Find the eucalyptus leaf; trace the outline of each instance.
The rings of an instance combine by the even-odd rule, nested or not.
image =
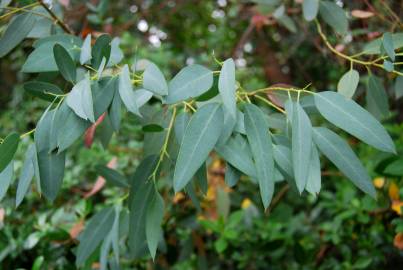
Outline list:
[[[302,7],[303,11],[303,15],[306,21],[311,21],[316,18],[319,8],[319,0],[304,0],[303,3]]]
[[[305,187],[308,192],[314,195],[316,195],[320,192],[321,186],[321,171],[319,155],[317,148],[314,143],[312,143],[312,147],[310,163],[309,172],[307,182]]]
[[[18,147],[20,140],[20,136],[16,133],[10,133],[4,140],[0,145],[0,172],[1,172],[6,168],[13,158],[18,148]]]
[[[367,108],[377,119],[381,119],[386,118],[390,114],[389,111],[388,97],[385,89],[380,79],[374,75],[370,75],[368,79],[367,85],[366,102]]]
[[[143,87],[148,90],[158,95],[167,95],[168,93],[168,85],[163,74],[160,70],[154,63],[150,62],[147,66],[143,74]]]
[[[111,37],[107,34],[103,34],[97,38],[91,52],[92,54],[91,64],[94,69],[98,69],[101,63],[103,58],[107,59],[105,60],[106,64],[108,63],[111,53]]]
[[[128,65],[125,65],[122,70],[120,75],[119,76],[119,94],[123,102],[128,110],[129,111],[137,115],[140,115],[139,109],[137,105],[136,96],[134,93],[130,76],[130,73]]]
[[[35,168],[34,167],[34,156],[36,155],[36,151],[35,144],[31,144],[26,152],[24,162],[22,166],[21,173],[18,183],[16,194],[16,207],[18,207],[24,198],[30,186],[34,173]]]
[[[394,90],[396,99],[398,99],[402,97],[403,95],[403,76],[398,76],[395,81],[394,86]]]
[[[64,94],[62,90],[56,85],[47,82],[37,81],[29,81],[23,84],[24,90],[31,94],[40,98],[49,101],[53,101],[55,98],[54,94],[55,95],[60,95]]]
[[[3,199],[6,194],[11,183],[13,178],[14,165],[13,161],[7,165],[5,169],[0,172],[0,201]]]
[[[92,57],[91,44],[91,34],[88,34],[85,39],[81,48],[80,57],[80,64],[83,65],[90,61]]]
[[[344,10],[339,6],[335,3],[330,1],[320,1],[319,6],[319,13],[322,19],[338,33],[343,35],[347,33],[348,27],[348,21]]]
[[[382,41],[382,45],[385,50],[387,54],[394,63],[395,59],[395,54],[393,40],[391,33],[387,32],[383,34]]]
[[[232,58],[225,60],[220,73],[218,84],[218,88],[223,101],[224,106],[225,108],[233,119],[236,119],[236,109],[235,82],[236,84],[235,77],[235,64]]]
[[[359,74],[355,69],[351,69],[342,76],[338,83],[337,87],[337,91],[341,94],[345,96],[347,98],[352,98],[357,88],[359,81]]]
[[[160,239],[162,232],[161,224],[163,219],[164,213],[164,200],[154,187],[154,190],[151,201],[148,206],[146,214],[146,227],[145,225],[146,231],[146,237],[149,250],[152,258],[155,260],[155,257],[158,243]]]
[[[98,165],[97,167],[96,165],[96,170],[101,176],[105,178],[105,180],[115,186],[126,188],[129,187],[128,181],[125,176],[124,176],[115,170],[102,165]]]
[[[84,79],[80,81],[76,84],[68,95],[66,99],[67,104],[75,113],[78,116],[85,120],[90,120],[93,124],[95,121],[94,111],[93,104],[93,100],[89,75],[87,74]]]
[[[53,48],[53,52],[56,63],[57,66],[62,76],[68,81],[72,83],[74,83],[76,79],[76,69],[75,64],[73,60],[66,49],[62,46],[59,44],[55,44]]]
[[[225,183],[230,187],[234,187],[238,182],[239,181],[242,174],[241,172],[229,164],[227,164],[225,174]]]

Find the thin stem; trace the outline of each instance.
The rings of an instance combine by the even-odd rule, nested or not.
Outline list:
[[[1,16],[0,15],[0,20],[1,20],[13,14],[17,13],[21,11],[23,11],[28,8],[37,6],[38,5],[40,4],[38,3],[32,3],[34,4],[30,4],[23,7],[13,9],[13,10]]]
[[[270,106],[276,109],[281,112],[281,113],[286,114],[285,110],[284,110],[273,103],[262,97],[258,95],[255,95],[254,97],[264,102]]]
[[[75,33],[69,28],[70,27],[66,24],[61,20],[60,20],[54,12],[48,8],[48,7],[42,0],[38,0],[38,2],[49,14],[55,21],[65,32],[73,35]]]
[[[34,132],[35,132],[36,128],[33,129],[21,135],[20,138],[21,139],[27,136],[28,136]]]
[[[185,106],[185,108],[188,107],[194,112],[196,112],[196,109],[191,105],[192,104],[185,101],[183,101],[183,103]]]

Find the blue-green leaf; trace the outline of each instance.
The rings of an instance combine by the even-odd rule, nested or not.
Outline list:
[[[322,116],[335,125],[363,141],[380,150],[394,153],[396,150],[393,141],[383,127],[374,117],[352,100],[348,99],[338,93],[328,91],[315,94],[315,104]]]
[[[359,81],[359,74],[355,69],[351,69],[342,76],[338,83],[337,87],[337,91],[341,94],[345,96],[347,98],[352,98],[357,88]]]
[[[45,100],[49,101],[53,101],[55,98],[55,96],[51,94],[61,95],[64,94],[62,90],[56,85],[47,82],[37,81],[29,81],[25,83],[24,82],[23,88],[24,86],[24,90],[33,95]]]
[[[402,97],[403,95],[403,76],[398,76],[395,81],[394,88],[395,95],[396,99],[398,99]]]
[[[311,21],[316,18],[319,8],[319,0],[304,0],[303,3],[303,15],[306,21]]]
[[[166,81],[164,76],[160,70],[154,63],[150,62],[147,66],[144,72],[143,77],[143,87],[148,90],[158,95],[167,95],[168,93],[168,85]]]
[[[367,87],[366,99],[366,103],[368,111],[378,119],[382,119],[387,117],[390,113],[389,110],[388,97],[385,89],[380,79],[374,75],[370,75],[368,80]]]
[[[106,58],[105,62],[108,63],[109,61],[110,56],[111,52],[111,37],[107,34],[103,34],[97,38],[91,52],[92,53],[92,57],[91,61],[93,69],[98,69],[101,63],[103,58]]]
[[[93,99],[92,95],[89,75],[87,74],[84,79],[83,79],[75,85],[67,97],[66,100],[67,105],[75,112],[75,114],[85,120],[89,119],[88,120],[94,123],[95,119],[93,105]]]
[[[91,45],[91,34],[88,34],[85,39],[81,48],[80,57],[80,63],[83,65],[88,62],[92,58]]]
[[[106,181],[116,186],[125,188],[129,187],[128,181],[127,181],[126,177],[121,174],[115,170],[112,169],[105,166],[99,165],[100,166],[96,166],[96,170],[101,176],[105,178]]]
[[[65,48],[59,44],[55,44],[53,48],[53,52],[56,63],[57,66],[61,74],[64,78],[66,80],[72,83],[74,83],[76,79],[76,69],[75,64],[73,60]]]
[[[321,152],[342,172],[359,188],[366,193],[375,198],[376,193],[369,176],[367,172],[348,144],[336,134],[327,128],[321,127],[313,128],[313,136],[315,144],[316,144]]]
[[[310,163],[309,172],[307,181],[306,186],[306,190],[310,193],[314,195],[318,194],[320,192],[321,186],[321,172],[320,161],[318,152],[317,148],[314,143],[312,143],[312,147]]]
[[[16,133],[10,133],[4,140],[2,144],[0,144],[0,172],[2,172],[12,160],[17,150],[20,139],[20,136]]]
[[[136,96],[133,91],[129,68],[127,64],[123,67],[123,68],[120,75],[119,76],[119,94],[123,102],[128,110],[129,111],[135,114],[140,115],[139,109],[137,105]]]
[[[220,74],[218,84],[218,88],[223,101],[224,106],[225,108],[233,119],[236,119],[236,109],[235,82],[236,84],[235,77],[235,64],[232,58],[226,60],[223,64]]]
[[[392,61],[393,63],[395,60],[395,54],[393,40],[391,33],[387,32],[383,34],[382,41],[382,45],[388,55]]]
[[[164,200],[154,187],[152,198],[148,206],[146,216],[146,237],[149,250],[151,255],[154,261],[158,243],[162,234],[162,230],[161,225],[163,219],[164,213]]]
[[[339,6],[336,3],[328,1],[320,1],[319,8],[319,13],[322,19],[338,33],[343,35],[347,33],[348,27],[348,21],[344,10]]]
[[[0,172],[0,201],[4,198],[11,183],[13,178],[13,173],[14,167],[13,162],[10,162],[2,172]]]
[[[238,182],[242,174],[241,172],[228,163],[227,163],[226,167],[225,176],[225,183],[230,187],[231,187],[235,186]]]
[[[36,151],[35,144],[31,144],[28,149],[25,155],[25,159],[21,170],[21,175],[19,179],[16,194],[16,207],[18,207],[22,201],[30,186],[32,179],[34,175],[34,155],[36,155]]]

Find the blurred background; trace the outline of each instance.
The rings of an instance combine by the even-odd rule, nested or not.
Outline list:
[[[165,192],[167,207],[163,225],[165,242],[159,249],[155,263],[147,256],[134,261],[127,258],[125,249],[121,249],[121,269],[401,269],[403,265],[403,223],[401,206],[403,206],[403,105],[402,98],[396,95],[395,75],[379,70],[373,70],[381,79],[388,94],[390,112],[383,122],[395,141],[399,156],[384,154],[350,137],[349,142],[369,172],[377,189],[378,200],[374,201],[356,188],[327,161],[322,162],[322,189],[318,196],[294,193],[285,183],[278,184],[272,204],[267,214],[261,207],[257,188],[248,181],[241,181],[232,189],[224,183],[225,163],[212,156],[209,168],[209,188],[206,196],[200,194],[192,201],[186,194]],[[350,63],[334,55],[325,45],[318,34],[314,23],[308,23],[303,19],[300,0],[210,0],[175,0],[121,1],[98,0],[89,1],[56,0],[48,2],[53,10],[78,35],[84,37],[90,33],[95,37],[105,32],[119,38],[125,62],[131,64],[148,59],[156,63],[170,79],[185,65],[196,63],[217,68],[216,58],[221,61],[232,56],[237,65],[237,78],[245,88],[251,90],[279,83],[303,87],[311,83],[312,90],[335,90],[340,77],[349,69]],[[141,158],[143,143],[141,123],[126,115],[121,132],[113,136],[107,150],[96,139],[90,148],[86,147],[84,138],[69,151],[62,191],[52,205],[46,202],[34,187],[19,208],[14,207],[15,184],[0,204],[0,269],[75,269],[74,265],[77,236],[84,226],[84,221],[106,203],[112,203],[125,194],[121,189],[106,185],[96,176],[95,165],[106,163],[129,176],[133,173]],[[28,40],[0,61],[0,134],[4,135],[14,130],[22,133],[34,128],[47,103],[25,93],[21,84],[33,75],[20,73],[21,66],[32,49],[32,40]],[[399,0],[371,0],[348,1],[336,1],[348,12],[350,31],[345,37],[339,37],[322,23],[329,40],[338,50],[350,55],[359,53],[367,43],[388,31],[397,32],[402,30],[403,5]],[[34,38],[49,35],[55,25],[44,23],[30,34]],[[355,98],[359,103],[365,104],[366,83],[360,83]],[[21,168],[24,150],[20,150],[14,167]],[[361,75],[361,82],[365,82],[366,67],[356,66]],[[21,142],[21,149],[26,149],[30,141],[28,137]],[[9,11],[3,0],[0,16]],[[17,5],[24,6],[34,2],[21,0]],[[99,269],[96,261],[87,269]],[[5,23],[1,21],[0,31],[3,32]]]

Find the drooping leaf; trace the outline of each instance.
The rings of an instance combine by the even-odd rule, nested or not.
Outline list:
[[[154,63],[150,62],[147,66],[144,72],[143,77],[143,87],[148,90],[158,95],[167,95],[168,93],[168,85],[163,74],[160,70]]]
[[[112,102],[116,90],[118,89],[116,88],[117,84],[116,82],[117,78],[114,77],[104,77],[92,85],[92,91],[94,107],[94,118],[97,119],[105,112],[106,112]]]
[[[307,182],[305,187],[308,192],[314,195],[318,194],[320,192],[321,186],[321,172],[320,161],[318,152],[317,148],[314,143],[313,145],[312,143],[312,148],[311,155],[309,171]]]
[[[315,103],[322,116],[330,122],[368,144],[380,150],[395,153],[395,147],[393,142],[389,135],[383,127],[374,117],[352,100],[348,99],[338,93],[328,91],[315,94]]]
[[[236,119],[236,109],[235,82],[236,84],[235,77],[235,64],[232,58],[226,60],[223,64],[220,74],[218,84],[218,88],[223,101],[224,106],[225,108],[233,119]]]
[[[207,194],[208,188],[207,169],[207,167],[206,162],[202,164],[202,165],[198,170],[195,175],[195,182],[202,192],[203,194]]]
[[[223,118],[223,113],[220,104],[212,103],[203,106],[192,116],[185,132],[180,148],[175,168],[174,177],[174,188],[176,193],[183,188],[191,179],[207,158],[209,153],[214,147],[221,133]]]
[[[28,13],[23,13],[15,17],[8,26],[0,40],[0,57],[2,57],[9,53],[13,49],[22,42],[22,40],[26,37],[33,27],[35,22],[35,17],[32,13],[26,12]]]
[[[109,111],[109,115],[111,122],[111,124],[115,132],[116,132],[120,129],[121,117],[121,104],[122,102],[120,96],[119,91],[115,91],[111,106],[110,105]],[[118,84],[118,80],[116,80],[116,84]],[[118,85],[115,85],[115,87],[117,86],[118,88]]]
[[[398,76],[395,81],[394,87],[395,95],[396,99],[398,99],[402,97],[403,95],[403,78],[402,76]]]
[[[309,170],[311,157],[312,133],[312,126],[309,118],[299,103],[294,102],[292,112],[293,110],[292,125],[292,157],[294,177],[296,182],[297,187],[299,192],[302,193],[305,187],[307,181]]]
[[[383,34],[382,41],[382,45],[385,50],[387,54],[394,63],[395,59],[395,54],[393,40],[391,33],[387,32]]]
[[[234,118],[233,116],[228,110],[227,108],[223,107],[224,119],[224,121],[221,134],[217,143],[218,145],[221,144],[225,144],[230,137],[233,132],[237,121],[236,117],[237,115]]]
[[[190,119],[190,117],[189,113],[185,112],[183,112],[176,116],[174,127],[175,135],[178,144],[181,144],[182,142],[185,131]]]
[[[151,256],[154,261],[158,243],[160,239],[162,232],[161,224],[163,219],[164,213],[164,200],[154,187],[151,201],[148,206],[146,214],[146,222],[145,220],[146,226],[146,237],[148,246]]]
[[[107,34],[103,34],[97,38],[91,52],[92,53],[92,57],[91,61],[93,69],[98,69],[101,63],[103,58],[107,59],[105,61],[107,65],[108,62],[110,57],[111,51],[111,37]]]
[[[234,131],[239,132],[237,133],[245,134],[244,116],[244,114],[240,111],[238,110],[237,113],[236,123],[234,129]]]
[[[184,68],[169,82],[168,87],[168,94],[165,101],[167,104],[171,104],[188,99],[188,98],[195,97],[199,96],[207,91],[212,87],[213,83],[213,76],[212,72],[208,69],[200,65],[194,64],[196,65],[191,65]]]
[[[82,266],[99,245],[101,242],[110,231],[113,225],[115,217],[115,211],[113,207],[109,207],[102,210],[93,216],[84,230],[79,236],[80,242],[77,250],[76,257],[76,266]]]
[[[96,166],[96,170],[101,176],[105,178],[105,180],[113,185],[120,187],[126,188],[129,187],[128,181],[125,176],[124,176],[115,170],[112,169],[102,165],[98,165],[100,166]]]
[[[84,78],[76,84],[68,95],[66,99],[67,104],[75,113],[78,116],[85,120],[90,120],[93,124],[95,121],[94,110],[90,79],[88,73]]]
[[[53,48],[53,52],[56,63],[57,66],[62,76],[68,81],[72,83],[74,83],[76,79],[76,69],[75,64],[73,60],[70,56],[66,49],[61,45],[60,44],[56,44]]]
[[[229,164],[227,164],[225,174],[225,183],[230,187],[231,187],[235,186],[238,182],[242,174],[241,172]]]
[[[12,181],[13,177],[14,165],[12,160],[6,167],[5,169],[0,172],[0,201],[3,199],[6,194],[9,187]]]
[[[2,144],[0,144],[0,172],[2,172],[12,160],[17,150],[20,139],[20,136],[16,133],[10,133],[4,140]]]
[[[257,178],[260,190],[261,197],[265,210],[268,207],[271,201],[274,190],[274,167],[273,150],[271,138],[269,134],[269,127],[264,114],[258,107],[252,104],[245,104],[245,127],[246,133],[256,165]]]
[[[23,88],[24,86],[24,90],[33,95],[45,100],[49,101],[53,101],[55,98],[55,96],[51,94],[61,95],[64,94],[62,90],[56,85],[47,82],[35,81],[29,81],[25,83],[24,82]]]
[[[367,172],[348,144],[336,134],[327,128],[321,127],[315,127],[313,130],[313,136],[315,144],[316,144],[321,152],[342,172],[360,189],[374,198],[376,193],[369,176]]]
[[[35,144],[31,144],[28,149],[25,155],[25,159],[21,170],[21,175],[19,179],[16,194],[16,207],[18,207],[23,200],[30,186],[34,173],[35,168],[34,167],[34,156],[36,155],[36,151]]]
[[[275,162],[282,173],[284,175],[292,178],[294,174],[293,170],[291,149],[288,147],[283,145],[279,145],[273,144],[273,154]]]
[[[320,1],[319,6],[319,13],[322,19],[338,33],[343,35],[347,33],[348,27],[348,21],[344,10],[339,6],[336,3],[328,1]]]
[[[83,65],[88,62],[92,58],[91,43],[91,34],[88,34],[85,39],[81,48],[80,57],[80,61],[81,65]]]
[[[368,80],[367,86],[366,101],[367,109],[378,119],[386,118],[389,114],[389,109],[388,98],[384,87],[381,81],[377,76],[371,75]]]
[[[319,8],[319,0],[304,0],[303,3],[303,15],[306,21],[311,21],[316,18]]]
[[[128,110],[129,111],[135,114],[140,115],[139,109],[137,105],[136,97],[133,90],[128,65],[125,65],[122,70],[120,75],[119,76],[119,92],[121,99],[125,105]]]
[[[359,81],[359,74],[355,69],[351,69],[342,76],[338,83],[337,87],[337,91],[341,94],[345,96],[347,98],[352,98],[357,88]]]

